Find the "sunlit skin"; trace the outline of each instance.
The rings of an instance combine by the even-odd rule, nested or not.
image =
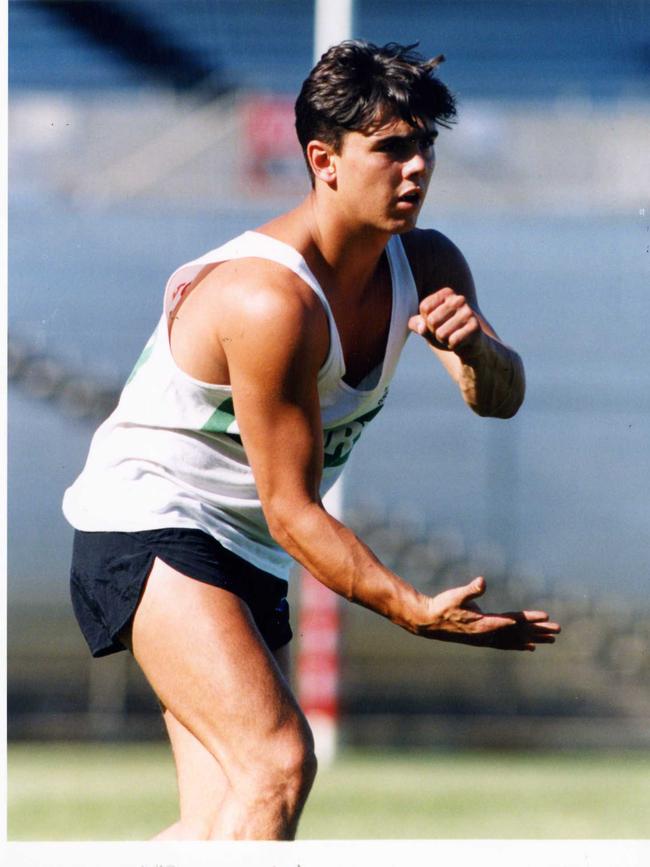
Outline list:
[[[172,348],[178,364],[195,378],[233,385],[240,428],[270,527],[280,544],[330,588],[385,615],[414,633],[452,640],[532,651],[537,643],[551,643],[559,628],[543,611],[483,616],[473,600],[485,591],[483,579],[433,599],[424,598],[386,569],[351,532],[325,512],[318,496],[323,442],[315,380],[329,348],[328,323],[321,306],[298,277],[262,260],[242,260],[221,265],[202,279],[183,304],[182,315],[172,331]],[[481,414],[491,414],[494,393],[507,397],[521,388],[510,367],[519,357],[503,344],[479,310],[471,274],[457,248],[436,233],[413,231],[434,168],[433,127],[425,122],[415,128],[399,118],[391,118],[366,132],[349,132],[338,149],[316,140],[309,143],[307,153],[315,179],[314,188],[298,207],[262,226],[259,230],[289,244],[303,255],[328,294],[342,338],[346,368],[354,367],[355,356],[378,342],[367,337],[385,334],[391,307],[381,266],[385,244],[395,231],[408,237],[408,250],[421,294],[419,312],[410,319],[409,328],[429,341],[469,404]],[[523,394],[515,394],[515,410]],[[504,629],[503,638],[490,635]]]
[[[350,132],[344,138],[339,155],[331,153],[330,158],[336,174],[337,201],[350,226],[371,226],[387,235],[401,234],[414,228],[427,192],[435,164],[434,143],[438,133],[431,122],[422,122],[421,126],[414,128],[402,119],[394,118],[366,133]]]
[[[319,298],[296,274],[272,261],[251,257],[208,267],[194,280],[170,324],[170,344],[175,363],[195,380],[231,385],[240,432],[272,537],[326,587],[347,599],[370,609],[413,634],[432,639],[518,651],[533,651],[539,645],[552,644],[561,628],[541,610],[485,613],[476,604],[487,588],[482,576],[430,598],[386,567],[351,530],[326,511],[319,496],[323,459],[323,433],[317,383],[330,343],[328,321]],[[370,130],[347,133],[337,149],[315,139],[308,144],[307,155],[314,179],[313,189],[297,207],[257,229],[298,250],[320,283],[332,308],[342,344],[348,385],[354,386],[384,358],[393,297],[385,249],[392,234],[401,235],[421,302],[408,327],[429,343],[470,408],[481,415],[508,417],[518,410],[524,391],[523,367],[517,354],[500,340],[479,309],[471,273],[460,251],[440,233],[415,229],[434,166],[435,128],[426,120],[414,127],[386,111]],[[157,560],[135,617],[131,639],[134,653],[161,700],[177,766],[181,807],[180,820],[160,835],[162,839],[236,838],[292,839],[315,772],[309,728],[276,661],[256,635],[243,602],[224,590],[188,580]],[[436,455],[429,464],[413,466],[413,473],[434,472]],[[191,634],[179,624],[192,620]]]

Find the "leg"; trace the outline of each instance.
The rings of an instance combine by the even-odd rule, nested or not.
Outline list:
[[[214,757],[187,728],[176,719],[168,708],[164,708],[163,716],[172,748],[176,769],[179,798],[179,820],[158,834],[154,839],[183,841],[208,839],[217,820],[220,809],[228,788],[228,781],[222,768]]]
[[[212,822],[210,838],[253,839],[292,839],[315,773],[313,744],[309,728],[279,668],[260,637],[246,604],[229,592],[189,579],[156,559],[132,624],[131,643],[134,655],[169,714],[175,752],[180,750],[183,772],[179,779],[185,813],[175,831],[203,835],[208,817]],[[187,814],[200,799],[197,785],[188,788],[186,781],[199,766],[211,810],[202,809],[200,817],[190,819]],[[212,757],[212,764],[199,747]]]
[[[228,786],[228,781],[221,767],[214,757],[192,733],[176,719],[168,708],[163,708],[163,715],[172,748],[177,775],[180,809],[180,820],[158,834],[154,840],[188,840],[207,839],[216,823]],[[274,652],[273,656],[287,682],[289,678],[289,649],[288,645]]]

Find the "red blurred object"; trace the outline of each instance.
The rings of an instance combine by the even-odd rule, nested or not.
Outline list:
[[[298,696],[302,707],[314,730],[319,753],[319,739],[325,742],[320,744],[320,753],[334,753],[339,709],[338,701],[339,671],[338,637],[339,629],[338,596],[305,571],[301,569],[300,586],[299,636],[297,667]]]
[[[288,178],[306,177],[301,149],[296,136],[294,122],[294,103],[292,98],[279,96],[256,96],[248,99],[244,105],[245,119],[244,127],[247,145],[247,164],[245,168],[248,178],[263,186],[272,186]]]

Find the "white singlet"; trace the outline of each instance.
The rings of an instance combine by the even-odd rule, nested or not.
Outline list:
[[[363,428],[381,409],[402,348],[408,335],[408,319],[418,311],[417,290],[401,240],[394,235],[386,246],[392,284],[392,309],[386,353],[382,364],[355,389],[344,382],[345,369],[342,348],[332,311],[324,293],[302,256],[292,247],[265,234],[249,231],[175,271],[166,285],[162,317],[124,387],[117,408],[95,433],[84,470],[64,495],[63,510],[68,522],[81,531],[133,531],[178,527],[200,529],[216,538],[222,545],[259,568],[286,580],[293,562],[270,535],[235,418],[231,386],[202,383],[182,371],[173,361],[169,340],[169,320],[184,290],[205,266],[229,260],[252,257],[272,260],[295,272],[319,296],[329,320],[330,344],[328,355],[317,377],[324,437],[322,496],[334,484]]]

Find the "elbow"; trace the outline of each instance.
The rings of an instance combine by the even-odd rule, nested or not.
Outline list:
[[[290,553],[291,541],[292,537],[290,516],[284,510],[276,508],[266,510],[266,518],[269,532],[273,540],[283,549]]]
[[[522,388],[520,392],[508,396],[505,403],[498,407],[496,411],[492,413],[492,417],[506,420],[512,418],[516,415],[523,404],[525,396],[525,389]]]
[[[511,408],[501,409],[495,413],[490,417],[506,420],[513,418],[519,410],[521,403]]]
[[[500,406],[496,417],[504,419],[508,419],[514,417],[524,403],[526,390],[526,378],[523,363],[520,357],[516,354],[513,365],[513,374],[508,395],[502,405]]]
[[[472,410],[479,416],[484,417],[496,418],[505,420],[513,418],[517,413],[523,404],[526,391],[522,390],[508,394],[502,402],[495,406],[484,407],[476,405],[471,406]]]
[[[273,540],[290,555],[296,557],[301,547],[299,541],[305,531],[305,521],[309,520],[308,510],[312,503],[300,504],[282,498],[273,500],[267,504],[264,510],[269,532]]]
[[[494,418],[506,420],[515,416],[520,406],[509,407],[500,407],[496,409],[482,407],[470,404],[470,408],[474,414],[482,418]]]
[[[520,358],[516,355],[513,359],[511,374],[507,383],[500,388],[493,388],[489,399],[483,400],[467,401],[471,409],[479,416],[505,419],[509,419],[515,416],[523,404],[525,397],[526,385],[524,369]]]

